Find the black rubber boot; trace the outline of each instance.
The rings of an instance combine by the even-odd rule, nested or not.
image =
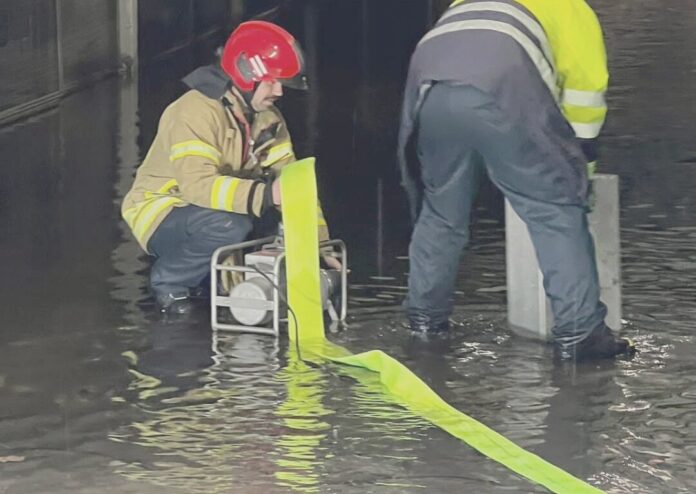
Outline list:
[[[194,308],[194,304],[190,297],[185,295],[164,294],[166,295],[157,295],[157,304],[160,311],[161,312],[168,315],[188,315],[192,313]]]
[[[445,319],[444,321],[436,321],[421,313],[408,313],[408,328],[415,333],[424,334],[439,334],[448,332],[450,328],[449,320]]]
[[[593,360],[608,359],[623,355],[628,356],[634,355],[636,351],[634,342],[627,338],[616,338],[612,332],[605,324],[600,324],[588,337],[576,344],[572,345],[565,345],[554,343],[554,356],[557,361],[586,361]]]

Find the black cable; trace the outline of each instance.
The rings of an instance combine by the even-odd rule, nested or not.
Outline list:
[[[309,365],[302,357],[299,342],[299,324],[296,315],[294,311],[290,305],[288,300],[285,296],[280,288],[266,273],[262,271],[256,266],[252,265],[250,267],[267,280],[274,288],[281,299],[286,305],[295,322],[295,344],[299,360],[308,365]]]

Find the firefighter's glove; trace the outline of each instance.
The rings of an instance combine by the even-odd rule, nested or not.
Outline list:
[[[588,162],[587,167],[587,171],[589,181],[593,178],[597,171],[597,162],[596,160],[594,161]]]

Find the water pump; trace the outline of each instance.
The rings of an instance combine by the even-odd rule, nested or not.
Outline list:
[[[285,253],[281,226],[278,235],[218,248],[211,258],[211,324],[213,329],[274,335],[278,336],[281,322],[287,319],[287,287],[285,275]],[[320,269],[322,308],[333,321],[345,321],[347,305],[347,250],[344,242],[338,239],[319,243],[319,248],[338,249],[342,269]]]

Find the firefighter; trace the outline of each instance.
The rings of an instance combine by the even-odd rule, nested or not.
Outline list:
[[[411,200],[415,225],[409,249],[410,266],[409,289],[405,304],[411,330],[436,332],[448,329],[454,286],[460,254],[468,242],[470,213],[481,174],[486,172],[528,226],[544,278],[544,288],[551,301],[555,324],[552,334],[556,357],[564,360],[611,357],[633,351],[630,340],[616,338],[605,324],[606,308],[601,302],[594,248],[587,221],[588,165],[596,160],[596,140],[606,116],[605,93],[608,80],[604,42],[597,17],[584,0],[456,0],[418,44],[411,59],[404,96],[398,151],[404,185]],[[420,167],[420,181],[414,177],[405,152],[412,134]]]
[[[261,21],[241,23],[225,43],[220,63],[196,69],[182,80],[190,89],[166,108],[161,117],[156,136],[122,204],[122,215],[142,248],[155,258],[150,275],[150,285],[160,310],[173,314],[186,314],[192,309],[191,296],[208,275],[211,256],[217,248],[245,241],[259,222],[264,222],[282,203],[277,172],[285,165],[296,160],[286,123],[274,104],[283,94],[283,87],[307,90],[302,51],[296,40],[285,30],[274,24]],[[328,227],[318,207],[319,240],[329,240]],[[338,260],[327,256],[326,261],[331,268],[340,266]]]

